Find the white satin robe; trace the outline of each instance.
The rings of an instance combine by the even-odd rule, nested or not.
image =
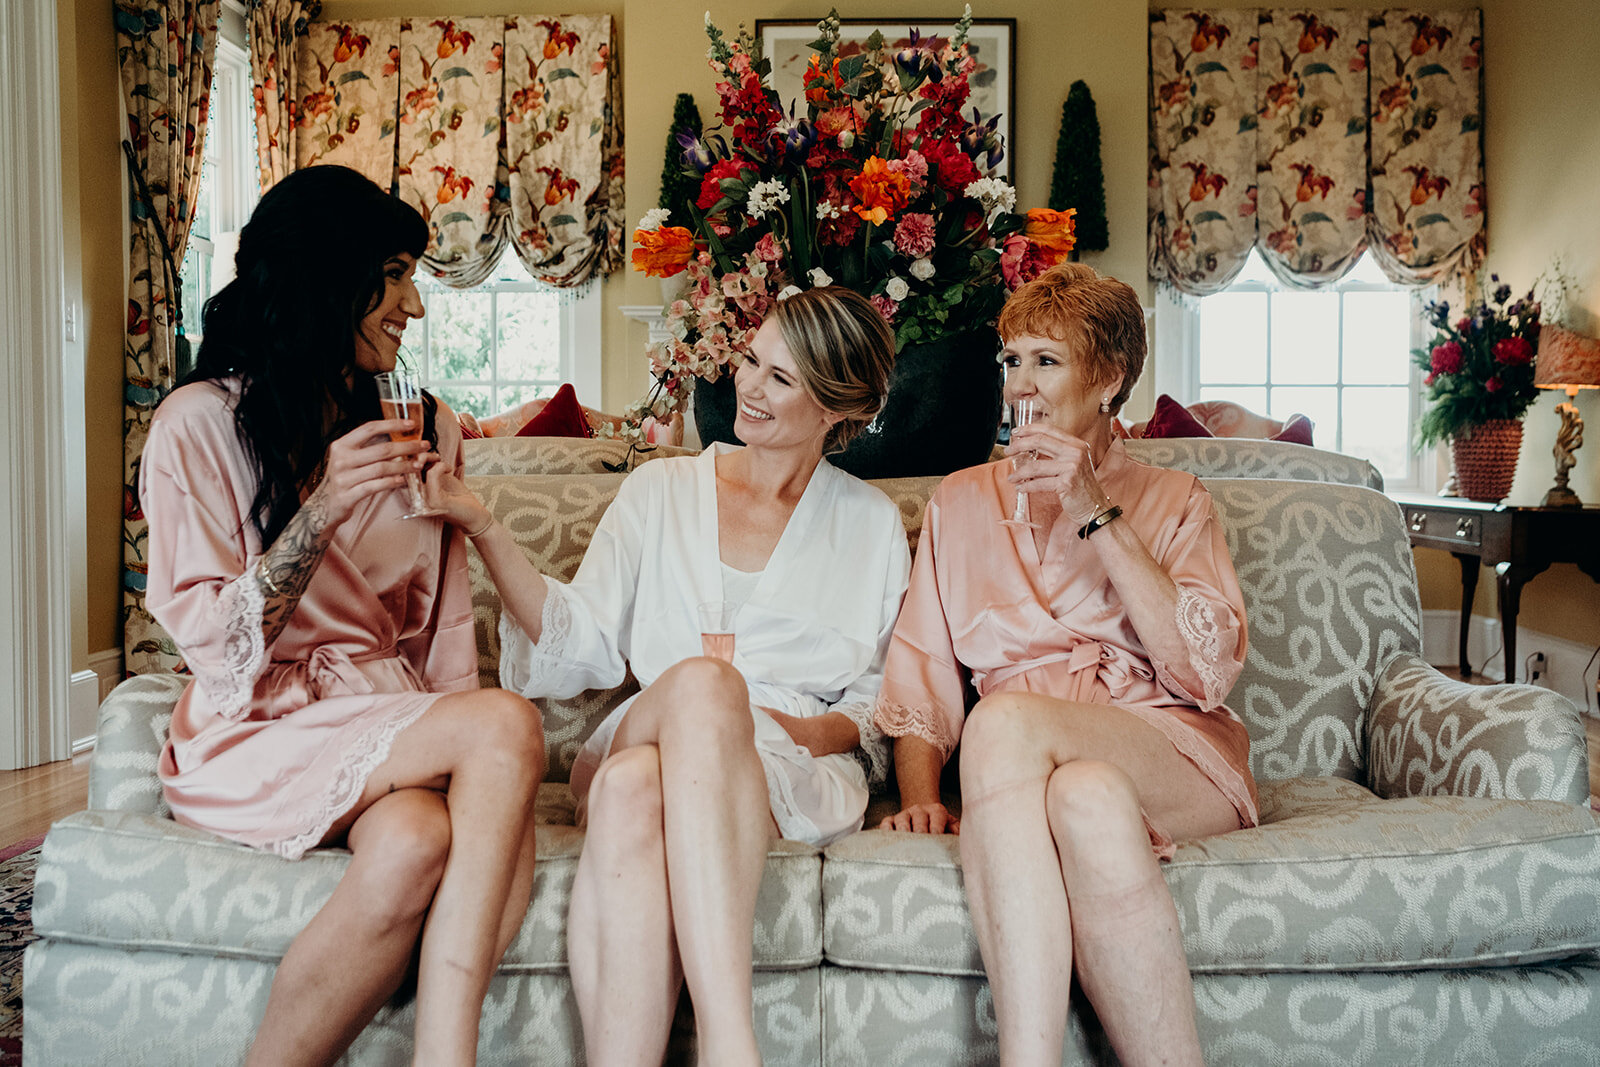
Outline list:
[[[886,652],[910,570],[909,552],[898,509],[880,490],[820,462],[747,602],[738,610],[734,664],[749,685],[758,752],[765,770],[773,815],[784,837],[821,844],[861,827],[868,796],[867,776],[853,754],[811,757],[760,706],[805,718],[838,709],[858,724],[864,748],[882,763],[883,739],[871,721]],[[643,464],[626,479],[600,522],[571,585],[551,581],[537,645],[506,612],[500,619],[502,684],[529,697],[564,697],[621,683],[628,664],[644,688],[681,660],[702,654],[697,605],[724,599],[717,521],[715,456],[731,449],[719,444],[698,455]],[[577,756],[571,779],[581,812],[594,775],[632,699],[609,715]]]

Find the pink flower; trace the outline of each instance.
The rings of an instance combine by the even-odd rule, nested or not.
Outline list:
[[[902,216],[895,229],[893,237],[895,246],[900,252],[913,259],[923,256],[932,250],[935,244],[934,217],[927,213],[908,213]]]
[[[1460,371],[1462,364],[1462,349],[1459,343],[1451,341],[1434,347],[1431,351],[1430,368],[1434,374],[1453,374]]]
[[[899,305],[889,298],[881,294],[869,296],[869,300],[887,322],[892,323],[899,309]]]
[[[1510,366],[1527,364],[1531,361],[1533,354],[1533,349],[1530,343],[1523,337],[1510,337],[1497,342],[1493,347],[1493,353],[1497,361],[1502,364]]]
[[[903,159],[891,160],[888,165],[889,169],[903,174],[915,184],[924,184],[928,171],[928,162],[917,150],[911,149]]]
[[[782,258],[782,250],[773,234],[769,232],[760,239],[755,246],[754,251],[761,260],[767,262],[776,262]]]

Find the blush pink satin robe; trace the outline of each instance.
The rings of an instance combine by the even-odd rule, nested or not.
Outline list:
[[[1115,704],[1156,728],[1212,781],[1237,810],[1241,827],[1258,822],[1256,787],[1248,767],[1248,735],[1237,715],[1223,704],[1245,661],[1246,637],[1242,594],[1208,492],[1188,473],[1148,466],[1130,459],[1116,440],[1095,472],[1112,500],[1124,509],[1117,522],[1129,524],[1180,590],[1174,625],[1188,647],[1188,666],[1202,681],[1201,692],[1191,692],[1144,648],[1096,551],[1065,519],[1055,522],[1042,561],[1031,529],[1001,525],[1016,503],[1009,459],[951,474],[929,502],[906,599],[891,642],[875,720],[886,735],[923,737],[949,759],[959,740],[968,706],[968,682],[979,697],[1006,690],[1044,693],[1067,701]],[[1173,842],[1152,825],[1152,844],[1165,859],[1172,855]]]
[[[331,825],[359,799],[369,775],[386,758],[394,738],[445,693],[478,688],[464,536],[438,518],[403,519],[404,492],[381,493],[363,503],[338,530],[292,617],[270,646],[261,639],[263,599],[253,572],[263,549],[249,516],[256,480],[236,437],[232,407],[237,384],[198,383],[174,391],[156,412],[141,462],[140,498],[149,526],[147,607],[174,640],[194,679],[179,700],[157,771],[176,820],[293,859],[318,844]],[[460,437],[455,418],[442,404],[436,421],[443,467],[461,473]]]

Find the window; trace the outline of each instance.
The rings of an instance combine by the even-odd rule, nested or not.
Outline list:
[[[551,396],[563,382],[572,382],[581,401],[598,408],[600,399],[600,291],[594,283],[574,291],[558,289],[533,280],[509,247],[491,279],[468,290],[451,289],[419,270],[417,277],[427,315],[406,331],[407,358],[427,386],[456,410],[482,417],[505,411],[531,399]]]
[[[1364,258],[1335,288],[1312,293],[1287,289],[1272,274],[1254,250],[1241,273],[1226,290],[1185,307],[1163,294],[1158,309],[1156,390],[1195,400],[1230,400],[1279,420],[1299,411],[1314,420],[1316,446],[1367,458],[1382,472],[1388,487],[1419,487],[1423,475],[1412,442],[1419,395],[1409,353],[1420,341],[1420,295],[1389,283],[1370,256]]]

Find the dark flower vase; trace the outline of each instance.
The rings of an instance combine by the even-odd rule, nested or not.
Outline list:
[[[827,457],[837,467],[862,479],[939,475],[986,462],[996,440],[1001,410],[1001,373],[995,358],[1001,345],[993,329],[983,328],[924,343],[907,345],[897,357],[885,406],[879,416],[840,453]],[[712,383],[697,379],[692,400],[696,425],[703,446],[718,441],[741,444],[733,431],[737,400],[731,376],[725,376]]]

